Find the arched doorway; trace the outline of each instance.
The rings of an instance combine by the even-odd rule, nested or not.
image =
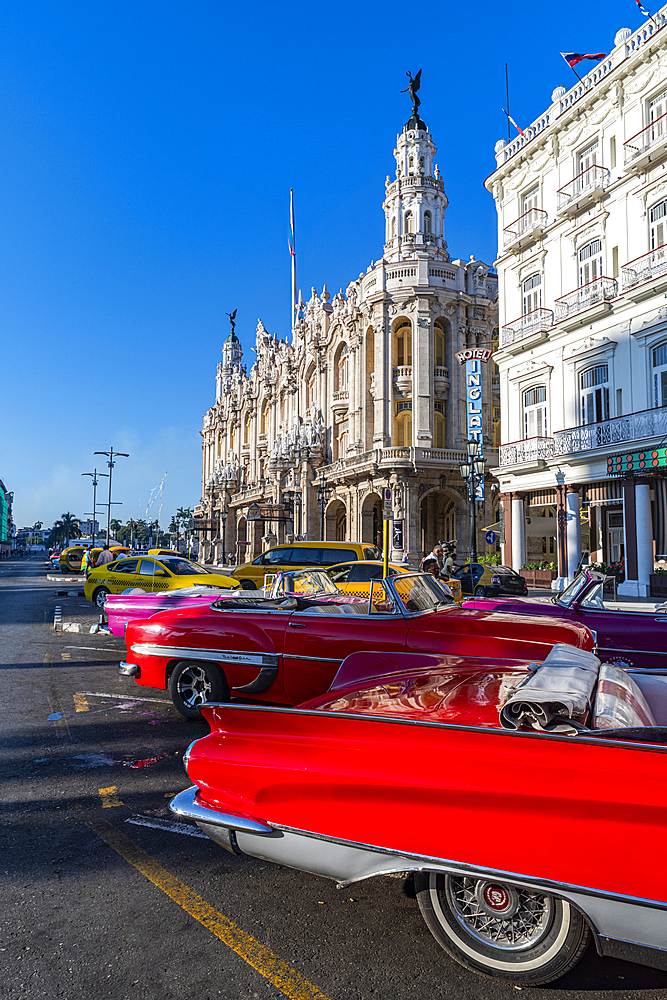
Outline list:
[[[247,538],[247,523],[245,517],[240,517],[237,523],[236,560],[238,565],[245,562],[248,553]]]
[[[457,517],[456,502],[445,492],[438,489],[424,496],[421,506],[421,547],[424,554],[430,552],[436,543],[443,542],[452,542],[457,540]]]
[[[377,493],[370,493],[363,501],[361,513],[361,540],[375,545],[382,551],[383,538],[382,499]]]
[[[347,511],[344,503],[338,499],[334,499],[329,504],[325,512],[325,540],[345,541],[347,534]]]

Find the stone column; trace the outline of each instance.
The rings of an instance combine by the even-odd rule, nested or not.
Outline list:
[[[577,568],[581,559],[581,535],[580,512],[580,499],[577,486],[568,485],[566,489],[567,547],[567,572],[568,582],[572,582],[577,572]]]
[[[511,565],[512,553],[512,518],[511,495],[510,493],[500,495],[504,531],[503,536],[505,540],[501,545],[501,560],[503,565]]]
[[[650,483],[646,480],[627,479],[623,484],[624,504],[624,530],[626,579],[618,588],[618,593],[625,596],[646,597],[650,595],[650,577],[653,567],[653,536],[650,494]]]
[[[524,504],[523,495],[515,493],[511,495],[511,545],[512,567],[515,571],[520,572],[526,558],[526,533]]]

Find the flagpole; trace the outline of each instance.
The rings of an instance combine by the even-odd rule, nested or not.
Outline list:
[[[506,88],[507,114],[508,119],[507,123],[508,127],[508,143],[511,142],[510,123],[509,115],[510,113],[509,92],[508,79],[508,66],[506,62],[505,66],[506,74]]]
[[[579,75],[576,71],[573,66],[570,65],[570,64],[565,57],[562,52],[560,54],[568,66],[572,71],[580,82],[583,84],[583,81]]]
[[[295,231],[294,214],[293,189],[290,189],[290,218],[291,240],[290,250],[291,254],[291,326],[294,327],[296,319],[296,250]]]

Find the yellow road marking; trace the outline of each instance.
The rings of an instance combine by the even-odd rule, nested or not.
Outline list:
[[[71,654],[66,652],[61,652],[61,656],[62,660],[67,660],[71,659]]]
[[[274,985],[291,1000],[330,1000],[320,990],[289,965],[215,909],[110,823],[103,821],[87,823],[95,833],[127,861],[187,912],[209,930],[248,964]]]
[[[83,712],[88,712],[89,708],[87,699],[85,695],[80,693],[74,693],[73,696],[74,704],[76,713]]]
[[[110,808],[124,805],[118,797],[117,790],[117,786],[111,786],[107,788],[99,788],[98,791],[102,799],[102,808]]]
[[[44,659],[44,663],[52,663],[53,661],[53,651],[49,650],[48,649],[45,653]]]

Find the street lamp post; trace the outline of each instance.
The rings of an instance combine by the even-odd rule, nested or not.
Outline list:
[[[461,464],[459,468],[462,478],[467,480],[469,499],[471,506],[472,534],[470,562],[477,563],[476,516],[476,495],[479,484],[483,482],[485,473],[485,460],[480,453],[481,449],[480,442],[475,440],[470,440],[467,445],[467,455],[468,461]]]
[[[325,510],[333,491],[326,483],[326,479],[322,477],[316,493],[316,498],[320,511],[320,531],[321,539],[324,540],[324,520]]]
[[[110,521],[112,486],[112,476],[113,468],[115,464],[114,457],[129,457],[129,453],[114,453],[113,447],[108,451],[95,451],[94,454],[106,455],[109,459],[107,463],[110,470],[109,474],[108,505],[107,519],[106,542],[108,547],[110,540]]]
[[[219,514],[219,516],[222,532],[222,549],[223,547],[222,559],[223,565],[226,565],[226,547],[225,549],[226,541],[226,524],[228,513],[226,510],[222,510]]]
[[[97,475],[108,477],[108,475],[103,473],[98,473],[96,467],[93,473],[82,473],[83,476],[92,476],[93,494],[94,498],[92,520],[92,542],[91,549],[95,547],[95,535],[96,513],[96,490],[99,483],[98,482]]]

